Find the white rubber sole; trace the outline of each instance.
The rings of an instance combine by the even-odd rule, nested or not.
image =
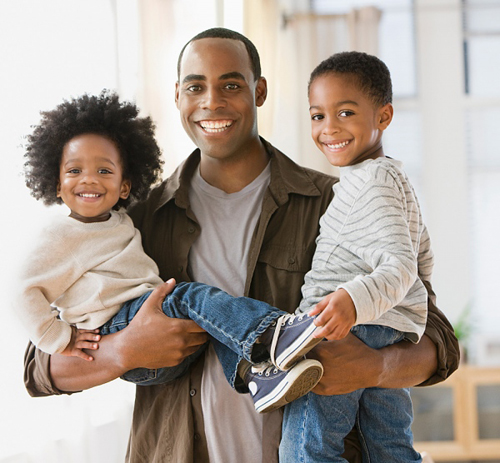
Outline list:
[[[281,384],[270,393],[256,402],[255,405],[256,411],[260,413],[266,413],[282,407],[283,406],[304,395],[314,388],[320,380],[323,374],[323,367],[321,363],[312,359],[307,359],[297,364],[293,369],[291,369]]]

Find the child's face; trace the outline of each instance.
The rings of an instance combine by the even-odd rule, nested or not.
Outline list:
[[[94,134],[81,134],[72,139],[64,145],[60,168],[60,173],[57,194],[71,210],[70,216],[83,222],[94,222],[107,220],[110,215],[110,211],[120,198],[126,199],[130,192],[130,182],[123,179],[123,171],[120,154],[115,144],[105,137]]]
[[[312,133],[312,137],[318,147],[325,155],[331,164],[337,166],[346,166],[356,164],[370,158],[382,156],[381,143],[382,132],[389,124],[392,118],[393,111],[391,103],[378,108],[372,101],[349,76],[333,73],[328,73],[318,77],[312,82],[309,92],[309,98]]]

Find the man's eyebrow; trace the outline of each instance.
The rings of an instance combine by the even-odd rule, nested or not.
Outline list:
[[[218,80],[227,80],[234,79],[246,81],[246,80],[243,74],[239,72],[235,71],[221,75]],[[190,74],[186,76],[185,76],[183,80],[182,81],[183,84],[194,81],[206,81],[207,79],[205,75],[194,74]]]
[[[246,81],[246,80],[243,74],[239,72],[235,71],[233,72],[227,73],[220,76],[219,79],[219,80],[223,80],[236,79]]]
[[[205,81],[206,79],[205,75],[190,74],[183,79],[182,83],[185,83],[195,81]]]

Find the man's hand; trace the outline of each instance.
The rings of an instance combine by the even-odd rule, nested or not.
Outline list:
[[[208,339],[208,334],[192,320],[169,318],[163,312],[161,306],[166,295],[171,292],[175,285],[175,280],[171,279],[154,290],[142,306],[127,328],[122,331],[123,335],[118,347],[119,354],[127,370],[140,367],[147,368],[158,368],[178,365],[188,356],[198,350]]]
[[[95,361],[82,363],[80,359],[55,354],[50,359],[50,373],[54,386],[61,391],[71,392],[87,389],[100,385],[115,379],[132,369],[140,367],[151,368],[157,368],[177,365],[186,357],[195,351],[208,340],[208,335],[192,321],[169,318],[161,311],[161,305],[164,298],[175,287],[175,281],[171,279],[154,290],[129,325],[121,331],[101,337],[98,350],[91,351]]]
[[[356,321],[356,310],[353,302],[348,292],[342,288],[328,295],[317,304],[307,315],[313,316],[318,315],[313,323],[317,326],[322,328],[315,330],[314,337],[319,338],[325,338],[329,340],[339,340],[345,338]]]
[[[98,329],[94,330],[86,330],[78,329],[72,325],[72,335],[69,343],[61,353],[61,355],[79,357],[87,361],[91,361],[95,359],[90,355],[83,351],[83,349],[93,350],[97,350],[99,346],[98,343],[100,341],[101,337]]]
[[[306,357],[319,360],[324,368],[324,374],[318,385],[312,391],[321,395],[336,395],[349,393],[361,388],[376,387],[379,379],[378,372],[383,370],[383,356],[380,350],[371,349],[352,334],[348,334],[344,339],[335,341],[324,341],[318,344]]]

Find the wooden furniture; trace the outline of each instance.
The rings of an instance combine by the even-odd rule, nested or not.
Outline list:
[[[435,386],[411,389],[415,413],[414,425],[415,449],[428,452],[435,461],[500,460],[500,368],[488,368],[465,365],[459,368],[448,380]]]

